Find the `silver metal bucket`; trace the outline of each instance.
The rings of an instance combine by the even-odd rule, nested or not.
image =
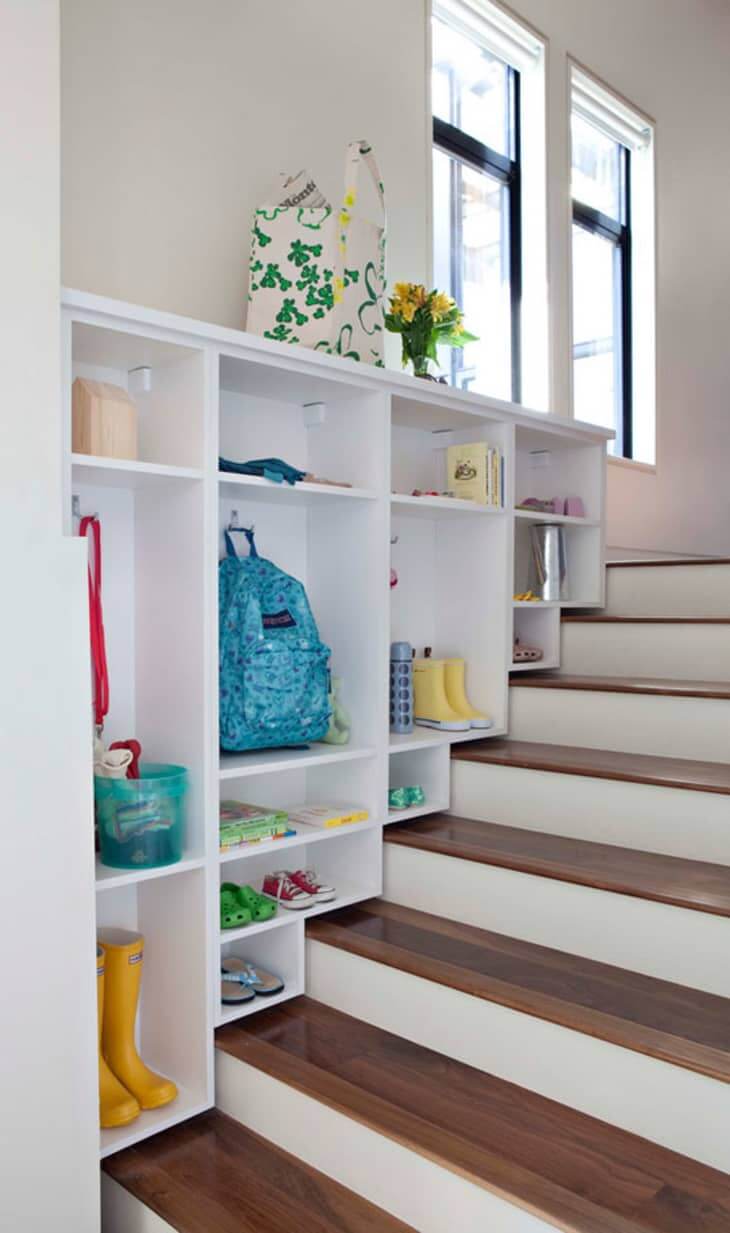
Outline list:
[[[530,536],[532,552],[532,570],[533,580],[530,588],[544,601],[558,601],[567,598],[567,561],[565,531],[564,527],[554,524],[542,523],[530,525]]]

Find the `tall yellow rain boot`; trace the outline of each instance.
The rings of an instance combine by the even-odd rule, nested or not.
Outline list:
[[[457,658],[444,660],[445,668],[445,688],[448,701],[453,710],[468,721],[470,727],[476,729],[487,729],[493,726],[493,721],[489,716],[474,709],[469,702],[465,690],[465,660]]]
[[[99,1061],[99,1095],[100,1127],[111,1128],[125,1125],[134,1120],[140,1113],[140,1107],[137,1101],[122,1085],[109,1068],[101,1052],[104,1003],[105,969],[103,948],[97,945],[97,994]]]
[[[114,1075],[135,1097],[142,1109],[153,1109],[171,1102],[177,1095],[177,1088],[172,1081],[155,1073],[145,1066],[138,1054],[135,1043],[135,1025],[142,971],[143,951],[143,938],[137,933],[119,929],[108,929],[100,931],[100,938],[105,954],[105,998],[102,1039],[103,1054]]]
[[[414,660],[413,667],[414,702],[414,717],[417,724],[447,731],[464,731],[469,729],[470,721],[462,716],[451,706],[447,697],[445,685],[445,661],[428,658]]]

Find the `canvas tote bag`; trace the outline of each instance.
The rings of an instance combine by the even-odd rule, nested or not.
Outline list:
[[[355,141],[347,149],[343,203],[338,212],[322,197],[313,179],[305,173],[287,179],[275,203],[256,209],[252,233],[247,329],[265,337],[383,366],[383,321],[382,302],[385,286],[385,213],[384,190],[372,149],[366,141]],[[363,165],[368,170],[376,190],[380,216],[377,222],[367,221],[358,209],[358,183]]]

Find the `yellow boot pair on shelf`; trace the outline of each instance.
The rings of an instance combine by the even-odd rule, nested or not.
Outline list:
[[[135,1043],[135,1027],[143,962],[143,938],[138,934],[124,930],[110,929],[102,931],[97,948],[97,999],[98,1007],[100,1124],[102,1128],[120,1127],[132,1121],[142,1112],[162,1106],[174,1100],[177,1095],[176,1085],[147,1068],[138,1055]]]
[[[442,730],[456,732],[471,729],[489,729],[493,722],[487,715],[474,709],[468,700],[465,689],[465,660],[456,658],[440,659],[427,658],[414,661],[413,668],[414,696],[414,716],[417,724]]]

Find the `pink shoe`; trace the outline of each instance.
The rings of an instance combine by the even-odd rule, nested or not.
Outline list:
[[[327,902],[333,900],[336,896],[336,887],[320,882],[314,870],[297,870],[289,875],[292,882],[304,892],[310,895],[318,902]]]
[[[273,899],[284,909],[301,910],[315,905],[316,901],[314,895],[301,888],[286,871],[279,871],[265,876],[262,888],[262,894],[268,898]]]

